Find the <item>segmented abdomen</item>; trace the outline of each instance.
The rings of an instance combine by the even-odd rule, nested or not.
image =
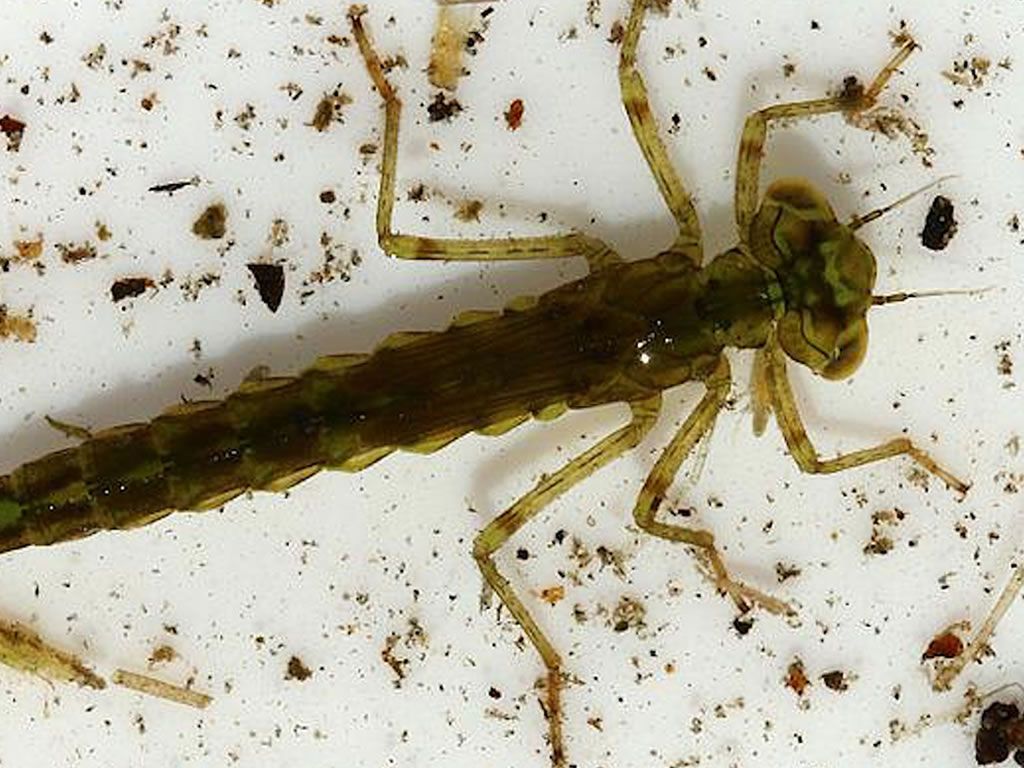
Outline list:
[[[325,357],[298,377],[249,381],[223,401],[187,404],[173,409],[144,424],[124,425],[95,435],[78,446],[29,462],[0,479],[0,551],[75,538],[99,530],[140,526],[174,511],[215,508],[248,489],[282,490],[323,468],[359,470],[396,449],[430,452],[472,430],[497,435],[532,416],[551,417],[570,407],[644,398],[693,375],[694,351],[655,377],[660,366],[644,360],[643,377],[627,375],[641,341],[651,336],[651,299],[664,294],[665,277],[662,266],[650,261],[628,265],[560,288],[530,302],[516,304],[501,313],[469,313],[443,332],[395,335],[371,355]],[[663,297],[676,311],[685,296]],[[675,293],[690,291],[686,280]]]

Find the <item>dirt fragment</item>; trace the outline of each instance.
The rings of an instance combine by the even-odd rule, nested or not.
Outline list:
[[[285,279],[283,266],[279,264],[257,263],[251,263],[246,265],[254,279],[258,292],[262,301],[273,314],[281,305],[285,284]]]
[[[200,180],[198,176],[194,176],[187,180],[183,180],[158,184],[152,186],[148,188],[148,192],[161,193],[168,193],[169,195],[186,187],[192,186],[195,187],[199,185]]]
[[[834,670],[823,673],[820,677],[825,686],[831,690],[838,692],[844,692],[849,689],[850,678],[846,673],[841,670]]]
[[[149,657],[148,662],[151,667],[170,662],[176,659],[179,656],[172,646],[166,644],[162,644],[153,649]]]
[[[36,239],[32,240],[20,240],[14,241],[15,256],[13,260],[17,262],[31,262],[36,261],[42,257],[44,241],[42,235],[38,235]]]
[[[429,122],[449,121],[463,111],[463,107],[454,97],[450,98],[442,91],[438,91],[431,102],[427,106],[427,110]]]
[[[503,113],[507,128],[511,131],[515,131],[521,126],[525,108],[522,99],[516,98],[510,103],[508,109]]]
[[[227,211],[223,203],[216,203],[207,207],[193,223],[192,232],[201,239],[222,239],[226,232]]]
[[[952,627],[941,632],[932,638],[922,655],[922,661],[937,658],[951,659],[958,657],[963,652],[964,644],[962,640]]]
[[[464,222],[474,221],[479,222],[479,217],[483,207],[483,202],[479,200],[467,200],[460,203],[453,216],[458,220]]]
[[[18,152],[22,142],[27,124],[8,114],[6,114],[0,118],[0,132],[6,137],[7,141],[6,148],[8,152]]]
[[[799,696],[803,696],[811,684],[805,670],[804,665],[801,659],[797,657],[789,664],[784,681],[784,685],[792,690]]]
[[[958,228],[958,224],[954,216],[954,207],[952,201],[941,195],[937,195],[933,200],[926,217],[924,228],[920,234],[922,244],[930,250],[937,251],[945,249],[956,233]]]
[[[331,92],[327,93],[322,96],[315,109],[314,115],[309,125],[319,132],[325,132],[333,122],[343,122],[343,108],[352,102],[352,98],[342,90],[340,85]]]
[[[553,606],[565,598],[565,588],[561,585],[554,585],[556,586],[547,587],[540,590],[539,595],[540,599]]]
[[[112,301],[116,303],[142,295],[146,290],[157,287],[152,278],[144,277],[130,277],[118,279],[111,285],[110,292]]]
[[[96,258],[98,254],[95,245],[90,242],[78,243],[57,243],[56,247],[60,255],[63,262],[69,264],[76,264]]]
[[[305,681],[312,677],[313,672],[298,656],[292,655],[288,662],[285,674],[285,680],[293,680],[301,682]]]

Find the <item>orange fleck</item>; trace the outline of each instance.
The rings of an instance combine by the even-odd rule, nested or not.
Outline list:
[[[557,586],[548,587],[541,590],[539,595],[542,600],[553,606],[565,598],[565,588],[560,585],[555,585]]]
[[[785,685],[792,690],[799,696],[803,695],[810,684],[810,681],[806,674],[802,660],[796,658],[788,667],[785,679]]]
[[[504,119],[509,130],[514,131],[518,129],[521,125],[525,109],[523,101],[517,98],[510,103],[508,108],[504,113]]]
[[[934,658],[944,658],[949,659],[958,657],[963,652],[964,646],[962,639],[951,630],[947,629],[932,638],[922,656],[922,660],[926,660]]]

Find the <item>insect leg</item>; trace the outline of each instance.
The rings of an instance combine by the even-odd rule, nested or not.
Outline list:
[[[408,259],[490,261],[585,257],[592,272],[622,260],[609,246],[599,239],[579,233],[546,236],[473,239],[424,237],[397,233],[392,230],[392,217],[395,199],[396,170],[401,101],[386,77],[382,64],[370,41],[361,17],[366,9],[362,6],[352,6],[348,13],[354,36],[372,81],[384,103],[385,123],[376,226],[380,246],[388,255]]]
[[[786,371],[786,360],[781,348],[771,341],[766,349],[767,383],[772,408],[790,452],[796,462],[803,471],[810,473],[833,473],[901,455],[907,455],[924,470],[940,479],[950,488],[964,496],[970,486],[942,467],[926,452],[906,438],[897,438],[875,446],[843,454],[830,459],[822,459],[809,438],[796,405]]]
[[[734,204],[739,235],[742,241],[746,242],[750,224],[758,208],[760,173],[768,124],[776,120],[803,118],[835,112],[857,113],[873,107],[877,97],[889,80],[917,46],[910,40],[904,44],[878,73],[868,87],[848,87],[836,96],[806,101],[773,105],[750,114],[745,123],[741,138],[737,163]]]
[[[697,547],[705,553],[717,586],[723,592],[729,594],[741,611],[746,611],[753,602],[774,613],[787,614],[793,612],[785,603],[748,586],[732,580],[709,531],[659,522],[655,519],[658,508],[684,460],[704,434],[710,431],[729,394],[731,376],[727,360],[723,356],[715,372],[706,380],[707,392],[685,421],[657,461],[647,478],[638,496],[633,513],[637,525],[646,532],[660,538]]]
[[[698,268],[702,260],[701,232],[699,221],[691,199],[669,158],[663,142],[659,136],[656,122],[651,109],[647,89],[636,65],[636,53],[646,10],[650,0],[634,0],[622,42],[618,72],[622,100],[636,139],[665,201],[677,223],[679,232],[673,249],[687,255]]]
[[[547,670],[545,713],[548,723],[553,765],[557,768],[565,768],[565,753],[562,734],[560,699],[562,661],[560,656],[521,600],[507,578],[500,573],[493,559],[494,553],[549,503],[578,483],[638,444],[657,420],[661,396],[630,405],[633,417],[629,423],[608,436],[552,474],[543,478],[535,487],[482,530],[474,542],[473,554],[485,579],[522,629],[541,657]]]

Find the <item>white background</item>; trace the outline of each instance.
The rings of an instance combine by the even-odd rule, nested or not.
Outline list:
[[[934,168],[923,167],[906,142],[856,131],[834,116],[772,134],[765,178],[801,174],[819,184],[843,217],[869,209],[945,174],[961,227],[946,251],[927,252],[918,238],[931,195],[922,196],[863,231],[879,260],[879,291],[997,286],[981,298],[944,298],[876,309],[869,358],[851,380],[836,385],[793,372],[808,429],[826,455],[908,432],[974,486],[964,502],[933,481],[926,492],[908,481],[909,462],[900,459],[829,478],[801,475],[772,425],[760,441],[750,434],[747,355],[734,355],[736,406],[720,418],[697,484],[680,480],[671,499],[716,532],[738,576],[799,605],[799,627],[761,613],[745,638],[732,630],[733,608],[710,589],[684,550],[637,534],[627,516],[646,469],[700,392],[691,386],[672,394],[662,426],[641,448],[553,506],[500,559],[525,592],[561,584],[567,595],[555,608],[529,598],[578,681],[566,693],[569,756],[581,766],[973,765],[972,727],[940,721],[959,708],[967,681],[985,690],[1022,679],[1021,612],[1016,605],[994,639],[995,657],[971,669],[949,695],[932,694],[920,655],[931,636],[950,622],[982,619],[1024,539],[1020,497],[1007,489],[1024,464],[1006,445],[1024,430],[1021,402],[1021,243],[1006,223],[1024,201],[1020,3],[762,3],[706,1],[650,18],[640,57],[663,129],[681,117],[667,148],[699,204],[709,256],[732,243],[733,159],[744,114],[774,101],[819,96],[853,72],[866,79],[891,55],[889,34],[904,18],[922,45],[886,94],[929,132]],[[459,310],[491,307],[581,274],[581,264],[452,265],[387,261],[376,247],[373,225],[378,155],[364,159],[358,148],[381,138],[382,115],[336,2],[172,2],[8,3],[0,9],[0,110],[29,124],[19,154],[0,152],[5,184],[0,248],[43,234],[45,273],[21,265],[0,276],[0,299],[14,311],[32,310],[40,331],[36,344],[0,343],[0,472],[68,443],[43,423],[43,414],[94,427],[149,418],[178,400],[212,397],[193,377],[213,369],[213,395],[222,396],[258,364],[293,373],[325,353],[369,350],[391,331],[441,328]],[[520,429],[500,440],[470,437],[431,457],[394,455],[360,475],[322,474],[283,497],[259,493],[203,515],[175,515],[145,529],[5,555],[0,562],[0,610],[91,661],[104,674],[119,666],[143,671],[155,646],[172,644],[181,659],[155,673],[211,693],[216,700],[202,713],[121,690],[80,691],[0,670],[0,764],[16,766],[227,765],[258,766],[547,766],[544,725],[532,686],[542,667],[505,614],[479,610],[480,579],[468,551],[475,531],[538,478],[622,421],[625,410],[614,407]],[[634,143],[618,97],[611,23],[624,17],[626,2],[537,2],[498,2],[457,96],[466,110],[450,123],[427,124],[425,104],[434,96],[424,73],[435,13],[432,3],[373,2],[367,20],[382,53],[404,53],[410,67],[392,73],[404,99],[396,221],[405,231],[473,236],[586,228],[633,258],[647,257],[671,240],[672,224]],[[321,232],[362,257],[347,280],[314,286],[303,302],[301,281],[322,266]],[[244,264],[261,259],[282,261],[288,281],[281,310],[271,315],[259,300]],[[169,271],[174,284],[117,306],[108,297],[112,280]],[[189,229],[203,207],[218,200],[228,206],[228,241],[199,241]],[[320,134],[308,126],[320,96],[338,86],[353,99],[340,122]],[[380,655],[390,634],[407,636],[410,619],[422,625],[426,642],[394,648],[408,663],[401,688]],[[904,511],[888,555],[866,556],[874,512]],[[972,55],[994,64],[980,88],[956,87],[941,74]],[[626,595],[644,604],[646,627],[615,633],[607,614]],[[600,545],[624,557],[623,573],[572,557],[573,536],[593,554]],[[62,263],[55,244],[95,242],[101,257],[73,266]],[[797,655],[813,681],[802,701],[781,680]],[[486,201],[479,223],[460,224],[452,214],[467,198]],[[522,128],[510,133],[501,114],[515,97],[526,104]],[[291,242],[272,250],[266,238],[275,217],[289,222]],[[939,722],[895,743],[890,733],[928,713]],[[180,286],[208,271],[221,279],[189,301]],[[833,669],[852,676],[849,691],[833,693],[817,677]],[[201,182],[169,197],[146,188],[195,175]],[[292,654],[314,670],[305,683],[284,678]],[[180,24],[171,53],[145,42]],[[778,562],[799,566],[799,577],[777,584]],[[998,371],[1001,342],[1017,364],[1008,376]],[[403,193],[421,181],[430,200],[413,204]],[[107,56],[94,70],[82,60],[102,42]],[[249,103],[256,112],[248,131],[233,120]],[[97,220],[113,232],[108,243],[95,240]],[[303,90],[295,101],[281,87],[291,81]],[[152,67],[133,79],[135,58]]]

